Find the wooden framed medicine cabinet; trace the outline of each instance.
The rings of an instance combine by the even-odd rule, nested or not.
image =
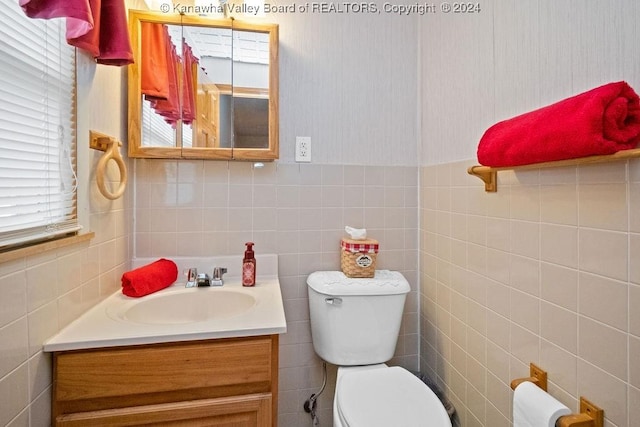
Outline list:
[[[279,157],[278,81],[278,24],[244,22],[233,19],[214,19],[197,16],[129,10],[129,28],[135,62],[128,67],[128,155],[133,158],[176,158],[263,161],[275,160]]]

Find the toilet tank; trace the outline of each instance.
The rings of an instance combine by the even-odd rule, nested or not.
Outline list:
[[[307,279],[312,337],[315,352],[325,361],[342,366],[384,363],[393,357],[400,328],[406,295],[410,290],[410,286],[402,274],[396,271],[376,270],[374,278],[348,278],[340,271],[322,271],[311,273]]]

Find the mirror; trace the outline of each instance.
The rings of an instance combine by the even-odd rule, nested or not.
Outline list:
[[[171,15],[130,10],[129,14],[130,30],[135,63],[129,66],[128,96],[129,104],[129,156],[136,158],[190,158],[232,160],[273,160],[278,158],[278,27],[274,24],[258,24],[229,19],[218,20],[186,15]]]

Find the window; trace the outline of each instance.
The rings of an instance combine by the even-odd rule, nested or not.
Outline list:
[[[17,245],[22,245],[78,231],[76,196],[75,103],[75,49],[66,44],[64,19],[44,20],[27,18],[16,1],[3,2],[0,18],[3,23],[0,27],[0,250]]]

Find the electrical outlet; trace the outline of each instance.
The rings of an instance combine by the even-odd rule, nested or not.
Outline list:
[[[311,162],[311,137],[296,137],[295,162]]]

